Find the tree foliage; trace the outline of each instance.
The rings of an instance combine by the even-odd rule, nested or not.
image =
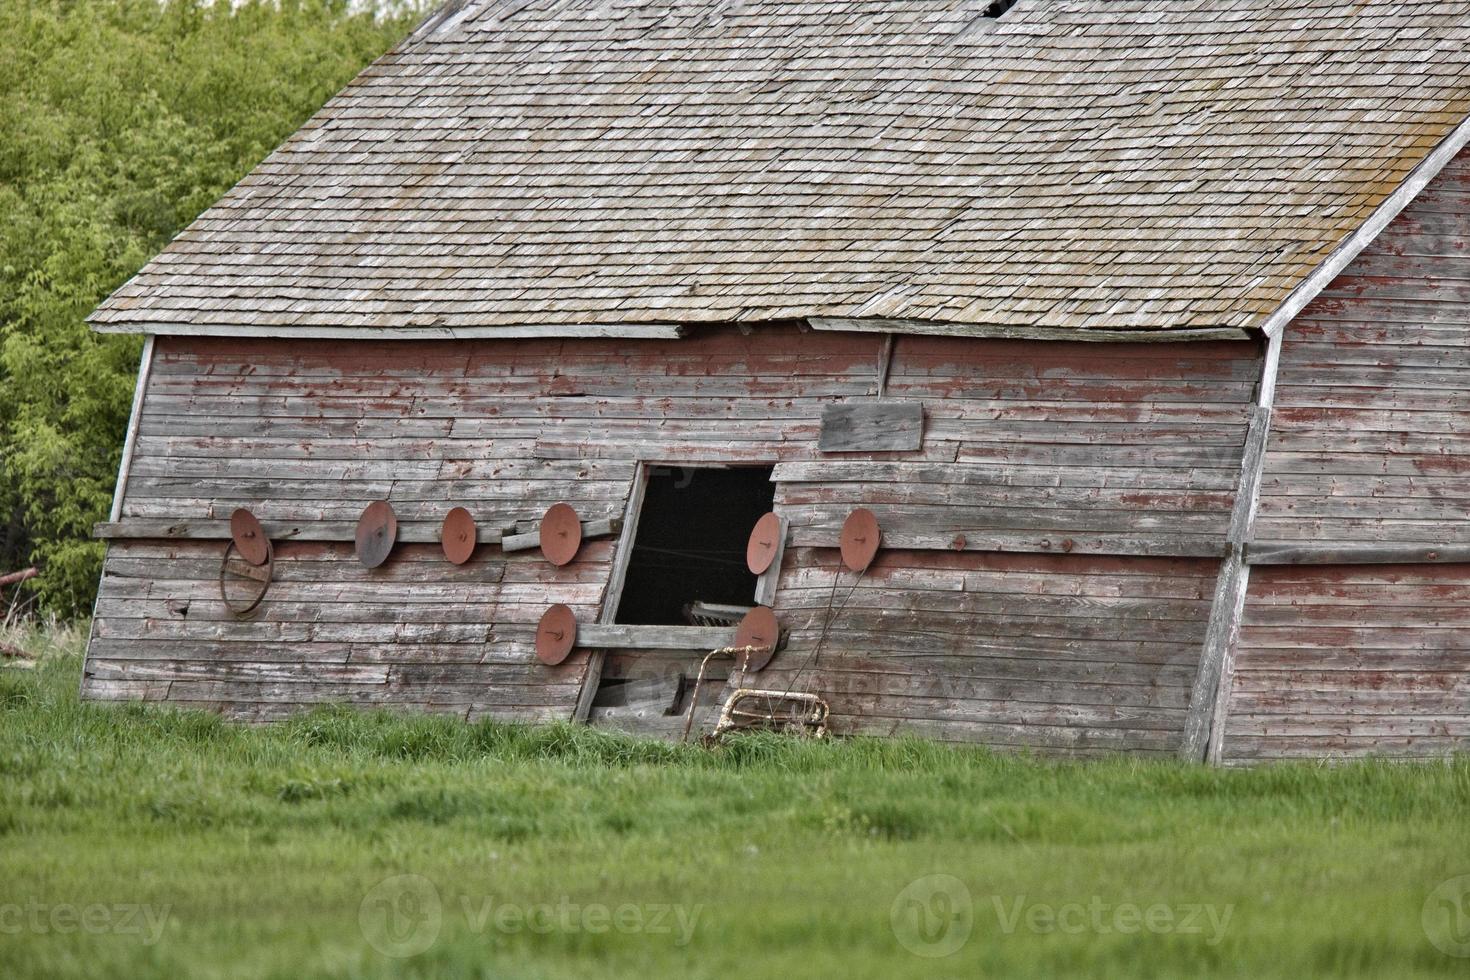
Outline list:
[[[83,320],[93,308],[295,129],[363,66],[406,34],[416,16],[414,2],[385,9],[347,0],[11,0],[0,3],[0,505],[0,572],[36,561],[44,572],[35,582],[45,607],[63,616],[87,611],[95,591],[103,548],[89,538],[92,524],[106,518],[119,462],[142,340],[92,333]]]

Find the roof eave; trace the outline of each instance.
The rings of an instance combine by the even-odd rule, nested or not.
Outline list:
[[[164,336],[285,339],[400,340],[532,339],[545,338],[679,339],[686,329],[680,324],[620,323],[594,324],[525,324],[473,327],[373,327],[207,324],[186,324],[132,321],[91,322],[94,332],[110,334],[144,334]]]
[[[1168,328],[1138,328],[1134,329],[1051,327],[946,321],[867,317],[810,317],[807,321],[814,330],[869,332],[975,338],[1107,342],[1173,342],[1239,340],[1254,336],[1251,330],[1232,327]]]

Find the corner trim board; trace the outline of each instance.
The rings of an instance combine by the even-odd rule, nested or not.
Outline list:
[[[116,523],[120,520],[133,456],[141,421],[141,414],[151,373],[156,336],[148,334],[145,339],[128,422],[110,513],[109,522]]]
[[[1262,481],[1282,338],[1279,333],[1270,337],[1262,364],[1262,374],[1242,456],[1241,474],[1231,515],[1227,554],[1219,572],[1199,664],[1188,707],[1180,756],[1188,761],[1218,762],[1230,689],[1233,679],[1234,657],[1244,611],[1249,574],[1244,552],[1257,512],[1260,485]]]

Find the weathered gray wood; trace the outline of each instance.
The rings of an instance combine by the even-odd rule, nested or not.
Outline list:
[[[1249,537],[1256,509],[1270,427],[1271,409],[1270,404],[1258,404],[1253,413],[1241,465],[1241,475],[1227,537],[1227,553],[1220,570],[1180,751],[1181,757],[1191,761],[1205,761],[1210,754],[1215,720],[1225,710],[1233,651],[1238,639],[1249,574],[1243,555],[1244,543]],[[1273,389],[1263,375],[1260,399],[1270,399]],[[1280,347],[1280,334],[1268,341],[1271,346]],[[1274,361],[1268,357],[1262,371],[1274,368]]]
[[[632,553],[649,476],[647,464],[639,462],[636,466],[627,496],[621,531],[612,563],[608,571],[607,587],[598,615],[598,625],[614,625]],[[594,648],[589,654],[581,688],[572,713],[573,722],[587,723],[601,681],[603,664],[606,654],[604,650]]]
[[[881,399],[886,395],[889,376],[891,372],[896,338],[894,334],[889,333],[885,335],[879,356],[878,369],[878,377],[875,394]]]
[[[775,553],[770,567],[758,576],[754,596],[755,605],[774,606],[777,589],[781,576],[787,542],[789,535],[789,521],[785,516],[778,514],[779,528]]]
[[[1465,749],[1470,717],[1465,708],[1470,692],[1466,639],[1470,570],[1465,564],[1336,564],[1330,567],[1277,565],[1254,568],[1222,758],[1226,763],[1329,754],[1347,757],[1367,755],[1413,758],[1443,755]]]
[[[1251,542],[1246,553],[1247,560],[1254,565],[1415,564],[1440,563],[1470,563],[1470,544],[1444,544],[1393,542],[1372,542],[1352,544],[1300,542]]]
[[[709,651],[728,646],[733,642],[735,631],[733,627],[676,626],[603,624],[579,624],[577,634],[577,646],[586,648]]]
[[[184,520],[178,521],[138,518],[129,518],[121,521],[101,523],[94,526],[93,537],[105,540],[141,540],[164,539],[229,541],[231,535],[228,520]],[[266,520],[261,524],[272,541],[352,542],[355,538],[356,522],[318,521],[283,524]],[[399,521],[397,540],[402,543],[440,543],[441,523]],[[502,542],[502,529],[480,528],[478,540],[482,545]]]
[[[885,401],[831,405],[823,410],[817,449],[822,452],[911,451],[922,448],[924,423],[924,406],[918,403]]]
[[[150,333],[145,337],[121,458],[110,510],[110,520],[116,522],[120,518],[129,480],[139,429],[143,416],[144,401],[150,387],[150,379],[154,356],[155,336]]]
[[[796,644],[767,667],[779,689],[831,620],[818,671],[797,679],[833,694],[834,730],[882,731],[896,724],[937,725],[947,738],[994,736],[1002,743],[1084,754],[1125,746],[1156,753],[1177,747],[1238,472],[1254,346],[1241,344],[1111,348],[906,336],[894,343],[886,394],[899,403],[924,404],[928,429],[921,450],[824,457],[817,452],[820,409],[841,399],[873,402],[878,337],[709,328],[675,346],[580,343],[393,345],[162,340],[125,519],[169,526],[226,515],[238,500],[286,525],[341,524],[340,541],[280,540],[277,582],[258,616],[239,621],[224,611],[210,582],[224,537],[115,540],[95,629],[99,661],[375,665],[393,668],[379,700],[453,710],[463,717],[587,717],[604,671],[642,670],[661,660],[695,670],[703,650],[587,646],[559,669],[535,662],[534,625],[549,602],[569,602],[582,622],[612,627],[638,503],[628,493],[640,459],[675,465],[787,464],[795,481],[777,479],[777,510],[812,547],[789,547],[781,568],[760,581]],[[436,538],[404,546],[385,569],[368,574],[353,559],[349,531],[369,494],[394,499],[402,523],[436,530],[447,506],[467,500],[479,519],[529,534],[547,504],[567,498],[586,519],[626,518],[622,538],[590,541],[573,565],[558,570],[522,551],[452,569],[439,558]],[[253,718],[278,717],[308,678],[237,683],[227,671],[164,696]],[[888,548],[854,591],[850,572],[833,579],[835,534],[851,507],[869,502],[888,512]],[[504,667],[495,675],[410,667]],[[705,689],[717,693],[729,671],[713,665]],[[1216,560],[1138,557],[1180,550]],[[681,647],[692,639],[683,632],[658,641]]]
[[[620,534],[624,522],[620,517],[581,522],[583,540]],[[506,535],[500,542],[502,550],[508,552],[527,550],[539,547],[540,543],[539,530],[539,521],[536,531]]]
[[[1141,330],[1051,328],[989,324],[884,318],[852,318],[810,317],[806,321],[817,331],[865,332],[1021,340],[1159,343],[1201,341],[1244,340],[1252,336],[1247,330],[1231,328],[1188,328]]]
[[[1224,535],[1195,534],[1079,533],[1074,535],[1023,530],[1011,531],[970,527],[960,522],[926,531],[901,521],[890,531],[888,521],[880,514],[884,550],[956,551],[973,552],[1026,552],[1052,554],[1132,555],[1162,557],[1223,557],[1226,550]],[[793,522],[791,541],[792,546],[837,548],[840,521],[815,525],[798,525]]]
[[[1228,492],[1232,499],[1239,480],[1238,454],[1231,467],[1173,469],[1132,466],[1102,467],[1043,463],[962,461],[951,462],[824,459],[819,461],[781,463],[774,467],[772,481],[779,484],[820,484],[828,488],[845,483],[913,485],[926,484],[940,485],[962,494],[970,487],[983,488],[982,493],[1013,495],[1018,503],[1048,489],[1075,488],[1117,492],[1179,490],[1195,494]]]
[[[679,339],[685,333],[682,326],[671,324],[517,324],[483,327],[401,327],[381,326],[358,328],[297,324],[278,326],[245,324],[137,323],[93,323],[93,329],[101,333],[141,333],[145,331],[161,335],[196,337],[361,340],[431,340],[566,338]]]

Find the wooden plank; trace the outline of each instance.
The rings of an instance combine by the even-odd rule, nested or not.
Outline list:
[[[632,477],[625,505],[622,529],[609,573],[607,589],[598,614],[598,625],[614,625],[632,553],[649,476],[647,463],[638,462]],[[593,649],[589,655],[582,685],[572,713],[573,721],[586,724],[601,681],[603,663],[606,653],[602,650]]]
[[[781,579],[790,527],[789,519],[778,513],[778,533],[775,552],[770,567],[758,576],[753,601],[758,605],[773,606]]]
[[[100,523],[94,526],[93,537],[105,540],[159,540],[166,539],[228,541],[230,537],[229,520],[169,520],[138,518],[130,518],[121,521]],[[283,524],[267,520],[261,523],[272,541],[351,542],[355,540],[356,522],[318,521]],[[441,524],[400,521],[397,540],[402,543],[439,543]],[[501,543],[503,530],[495,528],[481,528],[479,534],[480,544]]]
[[[1035,527],[1037,519],[1066,521],[1059,512],[1082,510],[1109,522],[1086,525],[1095,530],[1143,529],[1162,512],[1176,531],[1225,530],[1237,487],[1210,491],[1190,487],[1154,489],[1100,486],[1106,478],[1095,474],[1091,486],[1031,486],[1013,487],[992,483],[910,483],[873,480],[784,485],[780,487],[780,501],[789,507],[815,507],[820,515],[825,505],[846,505],[833,510],[849,511],[853,505],[882,505],[891,512],[896,504],[917,518],[927,516],[923,508],[940,508],[944,514],[973,515],[976,526]],[[1060,528],[1070,526],[1060,522],[1038,526]]]
[[[780,463],[774,467],[772,481],[779,484],[821,484],[828,487],[846,483],[889,483],[912,487],[927,484],[941,486],[963,494],[968,487],[1017,492],[1036,492],[1029,488],[1083,488],[1094,490],[1228,492],[1233,496],[1239,481],[1238,458],[1232,467],[1217,467],[1073,466],[1043,462],[962,461],[950,463],[861,460],[832,460]]]
[[[623,524],[623,518],[610,518],[581,522],[583,540],[620,534]],[[537,530],[521,533],[505,535],[500,541],[502,551],[509,552],[528,550],[540,547],[539,522],[536,522]]]
[[[878,377],[875,394],[881,399],[886,395],[889,376],[892,368],[896,339],[896,335],[892,333],[886,333],[879,356],[878,369]]]
[[[1270,426],[1274,371],[1277,362],[1269,351],[1264,363],[1261,390],[1253,412],[1242,459],[1240,483],[1232,510],[1225,559],[1221,565],[1180,750],[1181,757],[1190,761],[1209,761],[1212,744],[1219,748],[1213,737],[1226,706],[1224,699],[1244,605],[1250,569],[1243,558],[1244,542],[1249,538],[1254,519]],[[1281,342],[1279,333],[1268,342],[1269,348],[1279,349]]]
[[[1172,535],[1221,542],[1228,532],[1228,513],[1219,509],[1217,494],[1204,501],[1211,509],[1131,508],[1126,499],[1087,502],[1087,497],[1060,491],[1052,497],[1060,501],[1052,506],[987,505],[981,491],[979,501],[945,504],[942,488],[905,488],[882,485],[867,488],[846,486],[832,491],[826,489],[790,491],[779,487],[777,500],[797,530],[798,542],[815,527],[837,532],[855,505],[870,505],[887,533],[921,535],[1030,530],[1040,533],[1050,531],[1062,539],[1071,532],[1130,535]],[[803,500],[815,496],[827,496],[828,500]],[[917,501],[904,500],[908,496],[917,496]]]
[[[145,337],[120,463],[110,510],[110,521],[116,522],[120,519],[131,471],[146,396],[150,386],[150,376],[154,359],[155,337],[151,332]]]
[[[1052,533],[1024,530],[978,529],[965,524],[938,527],[930,531],[923,531],[900,525],[891,532],[882,516],[883,546],[886,550],[907,551],[1028,552],[1046,554],[1130,555],[1164,557],[1223,557],[1226,551],[1224,535],[1130,534],[1094,534],[1082,529],[1074,531],[1064,528]],[[836,548],[840,522],[825,522],[817,526],[793,525],[791,544],[798,547]],[[1080,526],[1084,521],[1074,518]]]
[[[734,639],[735,631],[733,627],[712,627],[610,624],[597,623],[593,624],[579,624],[577,632],[577,645],[581,648],[670,650],[707,652],[730,645]]]
[[[924,409],[921,403],[883,401],[867,403],[857,402],[827,406],[822,413],[817,449],[821,452],[916,451],[923,447]]]
[[[1470,562],[1470,543],[1442,544],[1398,542],[1323,543],[1278,541],[1274,542],[1252,542],[1247,549],[1247,560],[1253,565],[1313,565],[1461,563]]]

